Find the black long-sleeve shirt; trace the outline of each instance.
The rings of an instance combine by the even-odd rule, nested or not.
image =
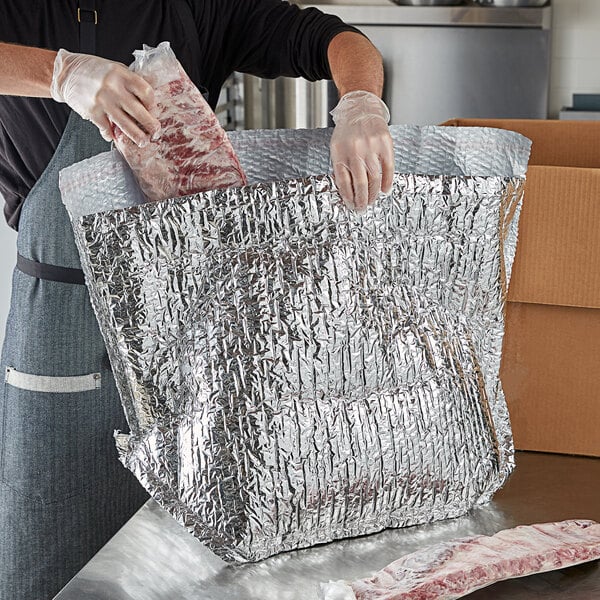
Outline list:
[[[357,31],[334,16],[324,14],[315,9],[301,9],[280,0],[97,0],[96,55],[127,64],[132,61],[132,52],[146,44],[153,46],[164,40],[170,41],[176,55],[195,84],[208,89],[210,106],[215,107],[223,83],[234,70],[264,77],[299,76],[314,80],[330,77],[326,48],[333,37],[343,31]],[[5,215],[10,227],[17,228],[22,203],[54,153],[66,124],[70,110],[67,105],[48,99],[0,96],[0,193],[5,199]],[[79,52],[79,29],[77,19],[77,0],[1,0],[0,5],[0,41],[57,50],[61,47],[73,52]]]

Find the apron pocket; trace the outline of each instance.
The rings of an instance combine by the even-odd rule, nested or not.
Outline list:
[[[8,367],[5,372],[3,417],[0,463],[0,478],[10,487],[23,496],[46,503],[59,501],[78,494],[94,485],[102,468],[98,461],[99,450],[105,446],[112,432],[99,430],[96,418],[102,411],[103,403],[100,372],[72,377],[56,377],[27,374]]]
[[[18,371],[11,367],[6,367],[5,380],[7,384],[20,389],[36,392],[57,393],[72,393],[89,391],[101,388],[101,373],[94,373],[85,375],[64,377],[46,376],[30,374]]]

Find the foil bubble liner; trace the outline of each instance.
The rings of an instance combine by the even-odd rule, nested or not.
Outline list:
[[[513,132],[475,128],[412,127],[391,127],[397,156],[393,192],[360,215],[344,207],[329,174],[329,130],[238,132],[230,138],[251,184],[152,203],[136,203],[140,196],[114,167],[114,153],[104,153],[61,172],[62,195],[71,217],[93,305],[103,333],[131,432],[114,434],[121,459],[165,510],[226,561],[256,561],[280,552],[352,536],[458,516],[488,499],[502,486],[514,466],[512,436],[499,376],[504,323],[503,310],[515,249],[529,141]]]

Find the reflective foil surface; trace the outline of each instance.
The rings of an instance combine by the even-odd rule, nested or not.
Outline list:
[[[282,551],[351,536],[456,516],[485,501],[504,483],[513,466],[512,436],[498,374],[503,332],[503,306],[514,253],[528,142],[516,133],[476,129],[468,135],[455,128],[393,128],[398,160],[393,192],[361,216],[343,207],[329,175],[306,177],[303,171],[328,172],[327,132],[243,132],[231,140],[253,185],[107,211],[72,217],[92,300],[105,338],[131,432],[115,435],[121,459],[163,507],[218,555],[229,561],[254,561]],[[73,204],[65,190],[87,162],[60,177],[66,204],[74,216]]]

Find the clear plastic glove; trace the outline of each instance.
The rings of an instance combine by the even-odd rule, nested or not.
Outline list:
[[[143,78],[127,69],[125,65],[92,55],[73,53],[60,49],[56,56],[51,87],[51,95],[54,100],[66,103],[83,118],[91,121],[98,127],[103,138],[108,141],[112,140],[112,124],[116,125],[136,144],[142,146],[160,133],[160,122],[151,114],[154,109],[154,90]]]
[[[370,205],[374,203],[380,192],[391,194],[394,169],[394,157],[393,144],[388,126],[390,116],[388,108],[383,101],[374,94],[366,91],[353,91],[344,95],[331,113],[336,125],[331,138],[331,158],[335,181],[339,192],[346,205],[362,212]]]

